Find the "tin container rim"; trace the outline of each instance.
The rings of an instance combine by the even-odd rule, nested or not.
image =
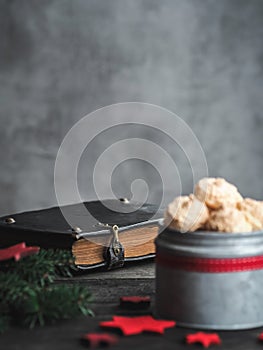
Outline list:
[[[160,232],[169,231],[173,232],[176,234],[183,236],[195,237],[197,236],[206,238],[211,237],[218,238],[220,237],[225,238],[229,237],[234,238],[232,237],[239,238],[243,238],[252,237],[250,236],[256,237],[262,235],[263,235],[263,230],[259,230],[250,232],[229,232],[215,231],[203,230],[199,230],[192,232],[189,231],[183,232],[176,230],[162,224],[161,226],[160,224]]]
[[[178,231],[170,229],[169,227],[162,226],[160,229],[160,233],[155,240],[158,250],[165,249],[173,254],[186,255],[205,257],[242,257],[263,255],[263,230],[259,231],[235,233],[226,233],[211,231],[199,231],[182,233]]]

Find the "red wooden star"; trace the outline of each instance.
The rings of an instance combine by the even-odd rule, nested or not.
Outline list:
[[[136,310],[144,310],[150,307],[150,305],[151,301],[149,296],[124,296],[120,297],[120,307],[125,309]]]
[[[82,336],[82,341],[83,341],[93,348],[100,346],[106,346],[115,345],[119,340],[119,339],[116,335],[107,333],[88,333]]]
[[[137,303],[146,302],[150,302],[150,297],[148,296],[122,296],[121,298],[120,296],[120,301],[125,303],[127,302],[136,304]]]
[[[38,252],[40,248],[38,247],[26,247],[26,245],[24,242],[9,247],[4,249],[0,249],[0,261],[7,260],[13,258],[17,261],[21,259],[23,257],[34,254]]]
[[[187,335],[186,338],[186,340],[187,344],[200,343],[205,347],[207,348],[208,347],[212,344],[217,344],[217,345],[221,344],[221,340],[217,333],[210,333],[198,332],[196,333]]]
[[[258,340],[263,341],[263,332],[258,336]]]
[[[174,327],[176,323],[173,321],[159,320],[155,319],[151,316],[124,317],[120,316],[113,316],[113,321],[105,321],[100,323],[101,328],[102,327],[117,328],[121,330],[124,335],[130,335],[142,333],[144,331],[159,333],[160,334],[164,334],[164,330],[167,328]]]

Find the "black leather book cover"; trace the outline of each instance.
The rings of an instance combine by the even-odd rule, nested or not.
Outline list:
[[[85,202],[82,204],[73,204],[61,207],[56,207],[7,215],[0,218],[0,247],[5,247],[22,241],[29,245],[36,245],[45,248],[70,248],[76,239],[84,233],[93,235],[100,234],[104,227],[99,224],[117,225],[121,228],[150,220],[156,214],[158,209],[155,205],[149,204],[143,204],[140,208],[137,202],[135,203],[123,200],[105,200],[101,201],[95,201]],[[66,214],[66,218],[70,217],[71,226],[62,214]],[[81,232],[77,232],[76,228],[80,228]],[[85,205],[86,210],[83,210],[83,204]]]

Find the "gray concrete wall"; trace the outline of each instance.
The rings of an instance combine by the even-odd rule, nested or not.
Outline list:
[[[263,2],[259,0],[139,0],[135,1],[117,0],[45,0],[0,0],[0,158],[1,162],[0,179],[0,214],[54,205],[56,201],[53,185],[53,169],[57,150],[65,134],[77,120],[93,110],[109,104],[127,101],[139,101],[153,103],[169,109],[184,118],[199,138],[207,157],[210,175],[224,176],[238,185],[244,195],[263,198],[263,163],[262,159],[263,115]],[[127,191],[121,175],[117,180],[119,191]],[[158,199],[158,182],[152,189],[151,200]],[[184,163],[178,165],[183,171]],[[187,182],[184,189],[188,191]]]

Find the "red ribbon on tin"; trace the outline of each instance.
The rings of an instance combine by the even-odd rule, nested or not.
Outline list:
[[[156,260],[158,265],[180,270],[195,272],[215,273],[238,272],[256,270],[263,269],[263,256],[256,256],[236,258],[200,258],[192,257],[170,256],[162,255],[157,253]]]

